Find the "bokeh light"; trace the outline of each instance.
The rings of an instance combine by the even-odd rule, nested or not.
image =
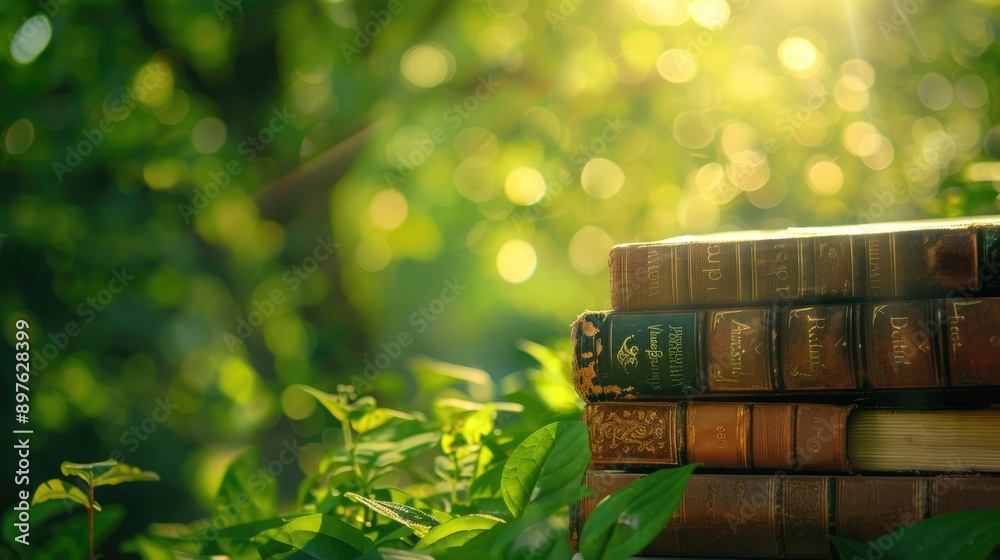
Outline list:
[[[433,44],[423,44],[410,49],[403,55],[400,65],[400,69],[404,77],[410,82],[418,87],[429,88],[436,86],[446,81],[454,71],[454,60],[451,54],[439,45]]]
[[[607,158],[593,158],[587,162],[583,169],[580,180],[583,188],[590,196],[599,199],[608,199],[617,194],[623,186],[625,179],[625,175],[620,166]]]
[[[697,24],[706,29],[713,30],[721,29],[728,23],[731,15],[731,11],[729,3],[725,0],[691,0],[689,7],[689,12],[692,18]]]
[[[408,214],[409,206],[406,197],[400,191],[393,189],[385,189],[377,193],[372,199],[370,207],[370,211],[373,223],[379,227],[388,230],[396,229],[405,222]]]
[[[28,64],[35,60],[45,49],[51,41],[53,32],[51,23],[47,15],[39,14],[26,19],[10,37],[10,54],[15,61],[21,64]]]
[[[781,62],[788,68],[794,71],[803,71],[808,70],[813,67],[817,60],[817,52],[814,45],[807,39],[800,37],[792,37],[783,41],[779,47],[779,54]]]
[[[496,257],[496,266],[501,278],[510,284],[518,284],[524,282],[532,276],[535,271],[538,261],[534,247],[529,242],[519,239],[514,239],[506,242],[500,249]]]
[[[534,204],[540,200],[545,194],[545,182],[542,176],[537,170],[526,167],[519,167],[510,172],[506,179],[504,188],[506,196],[513,203],[524,206]]]

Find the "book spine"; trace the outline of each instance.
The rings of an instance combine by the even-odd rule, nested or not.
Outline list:
[[[659,402],[636,402],[632,403],[590,403],[585,410],[585,418],[589,432],[593,467],[598,468],[651,465],[668,467],[695,462],[709,468],[744,468],[851,472],[847,451],[847,421],[853,407],[818,404],[787,404],[708,402],[675,403]]]
[[[609,255],[609,264],[612,307],[616,309],[649,309],[664,308],[690,303],[687,282],[687,259],[688,249],[686,245],[657,244],[633,244],[613,247]]]
[[[573,325],[572,337],[574,341],[573,380],[577,392],[586,400],[607,400],[626,399],[638,395],[694,395],[700,393],[701,327],[701,314],[693,312],[618,315],[610,312],[584,312]]]
[[[855,304],[833,304],[779,308],[757,307],[666,312],[586,312],[572,327],[575,347],[574,380],[578,392],[585,400],[656,399],[699,395],[714,396],[884,389],[1000,386],[1000,297],[972,299],[901,301]]]
[[[980,226],[961,228],[933,228],[891,232],[859,230],[853,233],[795,236],[754,240],[733,240],[628,244],[615,246],[609,256],[612,307],[616,310],[637,310],[660,309],[686,305],[734,305],[829,298],[850,299],[878,299],[948,297],[1000,290],[1000,232],[995,227]]]
[[[949,379],[952,386],[965,387],[1000,385],[1000,298],[988,298],[984,299],[946,299],[939,311],[940,317],[939,321],[945,325],[946,370],[950,375]]]
[[[731,242],[697,242],[690,245],[687,252],[689,299],[690,303],[699,305],[708,304],[730,304],[730,302],[746,302],[751,300],[752,274],[751,241],[733,241]]]
[[[1000,502],[1000,479],[961,477],[928,478],[922,477],[890,477],[735,475],[694,474],[686,486],[680,504],[669,522],[643,554],[657,556],[807,558],[830,558],[833,554],[828,534],[863,542],[868,542],[930,517],[952,512],[991,508]],[[580,504],[575,534],[602,499],[644,475],[591,471],[585,478],[584,485],[596,489],[596,495],[584,499]]]
[[[802,240],[803,248],[801,253],[803,256],[804,276],[809,282],[803,286],[802,296],[818,298],[853,298],[862,296],[863,247],[859,246],[859,242],[856,236],[840,235],[809,237]]]

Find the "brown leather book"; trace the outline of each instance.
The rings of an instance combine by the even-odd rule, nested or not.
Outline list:
[[[1000,386],[1000,297],[989,298],[876,302],[778,307],[637,312],[585,312],[574,322],[572,336],[575,345],[573,380],[579,394],[587,401],[634,399],[654,400],[682,396],[725,396],[822,391],[856,392],[867,389],[977,387]]]
[[[924,519],[950,512],[998,507],[1000,503],[1000,478],[948,477],[872,477],[792,475],[729,475],[695,474],[691,478],[672,518],[657,538],[642,554],[650,556],[804,558],[830,558],[834,554],[828,534],[864,542],[894,534]],[[584,484],[596,490],[597,494],[582,501],[571,525],[571,545],[575,551],[580,531],[590,514],[603,498],[644,475],[609,472],[591,472],[586,475]]]
[[[615,246],[609,256],[612,307],[616,310],[665,309],[688,305],[711,305],[734,306],[757,303],[869,298],[883,299],[969,296],[1000,291],[1000,217],[978,217],[947,220],[929,220],[866,225],[751,232],[734,232],[701,236],[686,236],[648,243],[634,243]]]
[[[835,472],[1000,472],[1000,409],[968,410],[866,410],[849,406],[803,403],[698,402],[616,402],[588,403],[583,416],[588,428],[593,468],[615,468],[676,465],[698,463],[707,468],[760,469]]]

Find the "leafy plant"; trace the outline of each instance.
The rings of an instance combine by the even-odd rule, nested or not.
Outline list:
[[[87,483],[87,493],[61,479],[52,479],[41,484],[34,493],[32,504],[39,504],[52,500],[67,500],[81,505],[86,509],[88,517],[88,557],[93,560],[94,556],[94,537],[95,533],[94,512],[103,510],[95,498],[95,487],[139,481],[159,481],[159,475],[151,471],[143,471],[139,468],[120,463],[113,459],[94,463],[82,463],[62,462],[61,471],[64,476],[76,475]]]
[[[1000,508],[949,513],[927,519],[906,527],[894,530],[868,543],[864,543],[829,535],[839,556],[846,559],[858,557],[867,558],[877,551],[877,557],[887,560],[905,560],[929,558],[937,558],[955,560],[979,560],[990,557],[991,553],[1000,545]]]
[[[679,504],[686,484],[697,465],[693,464],[676,468],[661,470],[646,476],[620,489],[598,505],[587,519],[582,529],[580,539],[580,551],[587,560],[607,560],[628,557],[638,553],[653,541],[670,519]]]

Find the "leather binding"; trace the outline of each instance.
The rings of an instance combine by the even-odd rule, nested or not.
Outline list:
[[[858,386],[852,331],[854,312],[852,305],[818,305],[791,309],[785,314],[778,337],[781,342],[781,378],[787,391],[815,389],[819,387],[830,389],[851,389]]]
[[[1000,306],[993,299],[953,299],[945,301],[939,322],[945,325],[945,345],[947,353],[946,368],[950,373],[950,381],[953,386],[979,386],[1000,384]]]
[[[711,348],[713,352],[706,352],[708,390],[715,392],[769,391],[774,389],[772,366],[772,343],[774,339],[769,308],[747,308],[745,309],[708,311],[705,325],[706,333],[706,348]]]
[[[866,542],[890,532],[895,528],[911,525],[925,518],[923,505],[927,502],[927,480],[918,478],[876,477],[838,477],[836,481],[836,494],[835,523],[837,533],[857,541]]]
[[[829,304],[778,308],[750,307],[746,308],[637,312],[600,311],[583,313],[573,325],[574,354],[573,379],[577,392],[586,401],[645,399],[652,400],[676,397],[722,397],[819,392],[864,394],[867,389],[974,387],[1000,386],[1000,297],[874,302],[859,304]]]
[[[833,551],[828,534],[863,542],[892,534],[923,519],[952,512],[996,507],[1000,494],[1000,478],[954,477],[871,477],[794,475],[790,476],[744,474],[740,475],[694,474],[686,487],[678,508],[663,530],[643,554],[657,556],[793,558],[832,558]],[[604,497],[644,475],[613,472],[589,472],[583,484],[596,490],[596,495],[583,499],[570,534],[577,536],[582,525]]]
[[[696,401],[684,403],[657,402],[589,403],[584,412],[590,438],[592,468],[625,468],[647,466],[673,466],[695,462],[712,469],[765,469],[789,472],[906,472],[943,473],[959,471],[1000,473],[1000,409],[908,410],[860,409],[853,406],[805,403],[757,403]]]
[[[997,269],[1000,259],[1000,221],[986,217],[946,220],[931,220],[846,227],[801,228],[773,231],[687,236],[649,243],[636,243],[614,246],[609,256],[612,304],[615,310],[661,309],[687,305],[737,306],[742,304],[831,299],[874,299],[952,297],[956,291],[963,296],[1000,289]]]

